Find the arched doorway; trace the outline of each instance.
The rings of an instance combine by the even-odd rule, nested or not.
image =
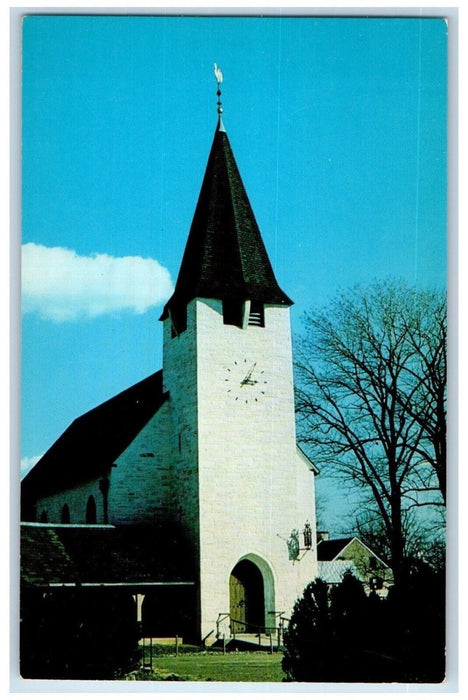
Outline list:
[[[258,566],[248,559],[243,559],[235,566],[230,575],[229,585],[230,593],[230,606],[231,632],[256,632],[263,631],[265,624],[265,601],[263,576]]]

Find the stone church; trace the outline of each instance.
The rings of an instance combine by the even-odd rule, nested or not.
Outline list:
[[[235,628],[246,631],[276,630],[281,615],[288,616],[307,583],[317,576],[314,479],[316,468],[296,444],[290,314],[291,300],[277,282],[235,160],[219,109],[219,119],[174,292],[163,309],[163,368],[73,421],[22,482],[22,566],[30,586],[126,586],[137,601],[154,594],[151,635],[175,633],[163,620],[165,608],[183,608],[190,621],[188,636],[211,643],[222,631],[229,636]]]

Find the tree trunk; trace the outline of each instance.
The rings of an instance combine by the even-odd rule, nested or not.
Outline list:
[[[392,515],[392,530],[390,534],[391,562],[395,588],[399,590],[404,590],[406,584],[406,580],[404,558],[404,540],[402,528],[401,499],[401,495],[399,489],[395,489],[392,495],[391,511]]]

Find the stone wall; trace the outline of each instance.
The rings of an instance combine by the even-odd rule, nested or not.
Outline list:
[[[171,428],[171,406],[166,402],[154,417],[147,423],[128,448],[117,458],[108,475],[109,485],[107,499],[108,507],[107,522],[116,525],[150,522],[164,522],[173,516],[172,455],[175,449],[173,432]],[[45,511],[47,522],[61,523],[63,505],[68,504],[71,523],[85,523],[88,498],[93,495],[96,503],[97,523],[105,523],[104,496],[100,486],[101,477],[67,490],[44,498],[38,502],[36,510],[37,520]]]
[[[223,324],[221,302],[197,300],[197,372],[199,447],[200,549],[202,635],[213,629],[218,613],[229,611],[229,576],[236,563],[243,558],[251,559],[263,572],[263,578],[271,580],[275,593],[266,606],[267,625],[274,624],[274,615],[269,615],[273,604],[275,610],[289,611],[307,583],[316,575],[316,550],[295,563],[289,559],[286,541],[293,529],[301,530],[307,520],[315,526],[313,475],[305,461],[298,459],[296,445],[291,343],[288,308],[267,306],[265,310],[265,327],[249,326],[243,329]],[[255,383],[245,383],[246,378]]]
[[[104,523],[104,512],[103,495],[99,486],[99,479],[89,481],[57,494],[50,495],[39,500],[36,506],[36,520],[54,523],[62,523],[62,509],[66,504],[69,510],[71,523],[82,524],[86,523],[87,502],[90,496],[94,498],[96,506],[96,517],[97,523]]]
[[[171,427],[171,409],[167,401],[116,461],[111,473],[109,495],[109,521],[115,524],[132,524],[144,522],[163,522],[173,517],[171,496],[172,490],[172,455],[174,451],[174,436]]]
[[[196,302],[192,300],[187,309],[187,328],[182,334],[173,336],[170,317],[164,321],[163,346],[163,390],[169,392],[169,404],[171,415],[172,447],[172,482],[170,500],[178,519],[192,543],[194,552],[198,557],[199,543],[199,501],[198,478],[198,455],[199,447],[197,423],[198,419],[197,388],[197,329]]]

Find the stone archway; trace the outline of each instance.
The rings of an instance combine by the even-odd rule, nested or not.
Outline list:
[[[274,592],[273,577],[270,568],[266,562],[256,555],[250,554],[240,559],[231,571],[229,579],[230,613],[232,632],[260,632],[272,624],[270,611],[274,611]]]

